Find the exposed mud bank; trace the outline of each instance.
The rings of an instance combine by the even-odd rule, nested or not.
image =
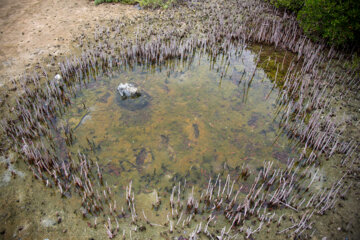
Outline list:
[[[0,84],[8,82],[10,78],[20,75],[26,70],[32,69],[36,66],[50,67],[51,63],[43,60],[48,57],[54,57],[55,61],[63,56],[72,54],[77,45],[74,45],[74,39],[82,35],[93,35],[95,26],[107,21],[123,17],[134,21],[139,17],[152,13],[145,11],[140,11],[132,6],[119,4],[103,4],[96,7],[92,1],[85,0],[75,1],[67,0],[63,1],[51,0],[39,1],[41,0],[32,0],[28,1],[24,0],[16,1],[6,0],[1,2],[0,11]]]

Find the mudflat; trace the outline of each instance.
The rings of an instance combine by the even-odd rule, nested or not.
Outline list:
[[[103,4],[95,6],[93,1],[85,0],[74,1],[68,0],[21,0],[17,1],[7,0],[2,0],[0,7],[0,86],[10,80],[10,78],[20,74],[36,65],[42,65],[41,58],[52,56],[60,56],[69,54],[75,42],[74,38],[82,34],[93,34],[93,28],[102,21],[117,18],[124,16],[134,18],[147,12],[145,11],[139,11],[134,6],[119,4]]]

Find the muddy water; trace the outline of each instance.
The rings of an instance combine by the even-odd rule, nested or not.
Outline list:
[[[93,155],[108,174],[108,183],[122,185],[132,180],[136,182],[143,180],[150,175],[146,185],[140,185],[145,189],[159,188],[167,179],[172,179],[175,175],[184,176],[193,174],[196,181],[207,181],[207,177],[215,175],[225,168],[234,169],[249,168],[252,172],[266,161],[274,161],[275,165],[285,164],[293,153],[291,144],[286,137],[277,137],[278,126],[274,114],[276,108],[275,101],[278,91],[273,89],[273,84],[260,68],[254,73],[256,55],[249,50],[245,50],[240,57],[233,57],[229,66],[222,67],[220,58],[213,66],[206,57],[195,56],[192,65],[178,63],[174,70],[156,68],[148,70],[138,66],[133,71],[120,72],[112,77],[100,77],[81,91],[73,101],[72,106],[64,119],[64,124],[68,123],[75,131],[76,140],[72,148],[74,153],[79,149],[83,152]],[[120,83],[131,83],[138,87],[142,94],[139,98],[122,100],[116,89]],[[221,69],[227,68],[227,76],[221,78]]]
[[[272,162],[274,167],[284,168],[289,158],[300,156],[296,144],[280,133],[277,114],[279,107],[276,103],[282,74],[278,74],[278,82],[274,84],[272,70],[279,68],[269,60],[258,60],[258,52],[245,50],[233,55],[228,62],[223,56],[214,60],[197,53],[191,61],[181,62],[177,60],[169,61],[166,66],[156,67],[137,66],[131,69],[113,71],[111,77],[101,75],[78,88],[71,105],[57,122],[59,127],[67,125],[73,129],[75,139],[69,149],[74,159],[78,151],[85,154],[103,170],[105,184],[111,187],[111,204],[116,203],[118,211],[111,218],[114,227],[114,218],[119,222],[120,236],[124,230],[127,240],[131,235],[135,239],[177,239],[181,236],[189,236],[199,222],[206,223],[210,210],[202,203],[199,209],[199,213],[193,216],[194,220],[187,226],[181,227],[183,221],[191,215],[183,209],[173,217],[168,203],[174,186],[181,186],[180,200],[186,202],[192,191],[197,200],[206,188],[210,177],[214,181],[217,176],[224,182],[228,174],[236,183],[233,191],[242,185],[239,200],[244,199],[265,161]],[[108,239],[103,224],[108,221],[108,202],[104,202],[105,211],[96,216],[88,213],[84,216],[80,198],[74,193],[62,198],[53,194],[53,190],[41,191],[44,187],[42,183],[31,179],[30,174],[22,176],[9,183],[19,193],[16,201],[21,200],[24,191],[31,197],[33,212],[30,218],[28,212],[16,212],[16,218],[33,219],[34,226],[20,221],[23,231],[13,230],[20,236],[31,235],[31,239],[54,237],[86,236],[98,239]],[[121,99],[116,87],[121,83],[132,83],[140,90],[141,96],[134,99]],[[138,221],[134,225],[125,201],[125,188],[132,182]],[[227,230],[232,223],[225,219],[221,211],[216,212],[216,224],[210,227],[211,232],[216,233],[225,226]],[[256,235],[261,239],[266,239],[268,235],[275,236],[276,232],[290,226],[289,220],[280,227],[273,225]],[[59,156],[64,159],[68,158],[66,151],[67,146],[58,133]],[[322,179],[338,175],[322,167],[318,173]],[[255,229],[259,223],[251,219],[245,221],[243,229],[251,228]],[[176,227],[173,233],[169,234],[168,215]],[[319,179],[311,187],[320,190],[325,183]],[[94,189],[102,194],[104,187],[94,180]],[[285,208],[276,209],[276,215],[288,213]],[[154,207],[157,194],[162,202],[159,206]],[[311,175],[318,171],[314,168],[310,168]],[[39,226],[43,231],[30,231]],[[152,225],[146,223],[145,214]],[[125,210],[124,216],[120,210],[123,206]],[[183,218],[178,220],[179,214],[184,214]],[[94,228],[95,218],[98,226]],[[287,71],[285,62],[283,71]],[[240,176],[246,171],[245,177]],[[58,223],[59,215],[62,220]]]
[[[272,161],[276,167],[284,166],[291,157],[295,156],[298,152],[288,138],[279,134],[278,123],[275,114],[277,107],[275,103],[278,91],[274,85],[261,68],[256,68],[257,54],[245,49],[237,56],[233,55],[228,63],[221,57],[215,60],[196,54],[190,63],[169,62],[169,67],[147,67],[137,66],[131,70],[114,72],[111,77],[105,76],[100,77],[79,89],[69,110],[60,122],[64,125],[68,125],[74,130],[75,140],[70,150],[74,155],[79,151],[86,154],[100,165],[104,172],[104,179],[119,195],[118,202],[123,203],[125,186],[131,181],[136,192],[137,207],[144,210],[150,219],[165,219],[168,212],[167,206],[163,206],[158,212],[150,211],[157,192],[161,198],[168,199],[173,186],[179,182],[200,190],[205,187],[210,177],[215,177],[219,174],[237,176],[242,171],[247,171],[249,176],[248,186],[266,161]],[[121,83],[132,83],[140,90],[141,96],[135,99],[121,99],[116,87]],[[247,191],[245,182],[244,194]]]

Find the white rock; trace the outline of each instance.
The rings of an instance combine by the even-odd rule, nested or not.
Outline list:
[[[121,82],[117,88],[121,97],[131,97],[139,94],[138,89],[134,86],[132,84],[126,83],[124,84],[122,83]]]
[[[54,79],[58,81],[62,80],[62,76],[60,74],[56,74],[54,78]]]

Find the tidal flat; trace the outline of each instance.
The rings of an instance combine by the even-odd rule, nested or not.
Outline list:
[[[195,1],[176,9],[164,10],[137,20],[115,19],[96,26],[93,35],[77,37],[74,54],[60,59],[48,58],[48,62],[56,61],[56,67],[48,69],[41,67],[16,79],[3,89],[1,130],[3,140],[1,144],[3,169],[1,187],[3,211],[1,235],[6,239],[91,239],[123,238],[130,239],[307,239],[357,237],[357,217],[358,111],[358,76],[347,56],[328,46],[312,42],[300,33],[291,18],[258,1],[231,1],[227,2],[205,1],[203,5]],[[116,88],[121,83],[131,83],[139,89],[140,97],[122,100]],[[271,15],[260,14],[265,8]]]

